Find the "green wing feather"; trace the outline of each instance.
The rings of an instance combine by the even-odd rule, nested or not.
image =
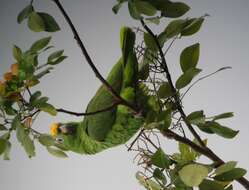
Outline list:
[[[114,108],[107,111],[96,114],[89,116],[84,117],[84,121],[86,125],[86,129],[90,137],[94,139],[99,141],[103,141],[107,134],[111,129],[113,124],[114,124],[116,115],[116,108]],[[113,96],[109,93],[105,86],[102,85],[98,90],[88,105],[87,108],[86,112],[94,112],[101,109],[109,107],[113,104],[115,100]],[[107,82],[112,86],[115,91],[119,94],[121,89],[123,77],[123,63],[122,59],[120,59],[113,68],[107,78]]]
[[[89,116],[86,116],[82,122],[67,123],[66,126],[76,128],[76,132],[70,135],[62,134],[58,135],[63,139],[63,147],[68,150],[83,154],[94,154],[106,149],[112,147],[125,143],[136,133],[144,122],[142,118],[136,117],[130,112],[129,108],[119,104],[117,107],[110,110]],[[136,97],[135,86],[136,88],[138,67],[137,59],[133,49],[135,41],[135,35],[130,28],[124,27],[121,30],[121,40],[122,58],[114,66],[107,78],[107,82],[112,86],[115,91],[121,95],[124,99],[132,104],[135,103]],[[86,112],[92,112],[111,106],[114,102],[114,98],[103,85],[102,85],[91,100],[87,108]]]

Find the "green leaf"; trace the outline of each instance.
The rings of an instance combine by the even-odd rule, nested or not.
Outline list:
[[[230,161],[220,166],[215,170],[215,174],[218,175],[222,174],[223,173],[227,172],[235,168],[237,164],[238,163],[234,161]]]
[[[179,89],[183,88],[189,84],[195,76],[199,74],[201,71],[201,69],[195,68],[191,68],[188,70],[177,79],[176,84],[176,88]]]
[[[189,20],[187,26],[185,27],[184,28],[181,33],[182,36],[188,36],[192,35],[196,33],[200,30],[201,27],[203,22],[204,22],[204,18],[202,17],[198,18],[194,18]]]
[[[230,170],[219,175],[217,175],[213,178],[216,180],[221,181],[232,181],[238,179],[242,177],[246,174],[246,170],[241,168],[235,168],[231,170]]]
[[[201,156],[202,154],[198,152],[191,148],[191,150],[195,155],[196,158]],[[195,138],[193,141],[194,143],[200,146],[201,146],[199,141]],[[206,146],[208,142],[208,139],[204,139],[203,142]],[[210,173],[213,169],[212,166],[211,168],[210,166],[211,170],[211,171],[209,171]]]
[[[205,116],[202,110],[200,111],[196,111],[191,113],[187,116],[187,120],[192,124],[196,125],[200,124],[204,124],[205,122]]]
[[[45,31],[45,24],[42,17],[37,13],[36,12],[32,12],[29,16],[28,21],[28,26],[30,29],[31,30],[35,32],[38,32]]]
[[[180,56],[180,63],[182,71],[185,72],[191,68],[195,68],[197,64],[199,59],[200,49],[200,45],[201,44],[197,43],[195,44],[194,44],[188,47],[183,50]]]
[[[229,118],[234,116],[233,112],[228,112],[224,113],[217,115],[213,117],[213,121],[221,119],[224,119]]]
[[[142,176],[138,171],[136,174],[136,178],[142,186],[143,186],[148,190],[160,190],[162,189],[160,185],[154,181],[149,179],[150,180],[146,180],[144,176]]]
[[[48,45],[51,40],[51,37],[46,37],[41,39],[40,39],[33,43],[30,49],[32,52],[36,52],[43,49],[44,48]]]
[[[144,126],[146,127],[143,128],[148,129],[153,129],[158,128],[162,128],[162,123],[160,122],[152,122],[150,123]]]
[[[38,13],[37,13],[43,20],[46,33],[47,32],[56,32],[60,30],[60,28],[58,24],[54,18],[50,15],[46,13],[40,12]]]
[[[157,11],[155,7],[150,4],[149,2],[137,0],[138,1],[134,1],[134,3],[136,7],[136,8],[138,11],[139,12],[143,14],[148,16],[152,16],[156,14]]]
[[[43,134],[44,135],[40,135],[38,139],[41,144],[48,147],[48,146],[52,146],[56,143],[55,142],[54,138],[49,135]]]
[[[160,17],[153,17],[149,18],[145,18],[146,21],[150,23],[152,23],[158,25],[160,24]]]
[[[44,107],[47,105],[45,105],[49,99],[48,97],[42,97],[40,98],[33,101],[32,102],[31,104],[33,104],[31,105],[39,109],[44,106]]]
[[[66,153],[58,149],[51,147],[47,147],[47,151],[52,155],[59,158],[67,158],[68,157]]]
[[[179,171],[179,175],[182,181],[188,186],[192,187],[196,187],[200,185],[203,180],[204,179],[206,178],[208,174],[208,170],[205,166],[197,164],[190,164],[185,166]]]
[[[160,168],[169,168],[171,162],[170,161],[168,157],[163,151],[160,147],[154,154],[151,158],[151,163],[156,166]]]
[[[145,176],[142,176],[138,171],[136,174],[136,178],[139,182],[139,183],[145,187],[146,188],[147,188],[146,185],[147,187],[146,181],[144,177]]]
[[[38,106],[40,110],[44,111],[44,112],[48,113],[53,116],[56,116],[57,115],[57,111],[54,107],[53,105],[46,103],[44,103]]]
[[[0,142],[0,155],[4,153],[5,149],[6,149],[7,141],[6,139],[2,139],[1,137]]]
[[[158,47],[153,37],[154,36],[152,36],[148,33],[144,33],[144,41],[146,45],[146,47],[147,47],[152,51],[158,52],[156,51],[158,51]]]
[[[153,173],[153,177],[154,177],[159,180],[164,184],[166,184],[167,180],[166,181],[166,177],[163,173],[159,168],[156,168]]]
[[[231,138],[235,137],[238,133],[240,131],[236,131],[224,126],[223,126],[216,122],[212,121],[209,121],[205,122],[205,124],[201,124],[197,125],[199,129],[207,133],[212,134],[214,133],[222,137],[227,138]]]
[[[180,153],[181,159],[185,162],[194,161],[196,158],[196,153],[194,152],[192,152],[192,150],[189,146],[182,143],[178,143],[178,148],[181,154]]]
[[[50,65],[56,65],[60,63],[66,59],[68,57],[66,56],[61,56],[56,59],[56,60],[48,62],[47,64]]]
[[[200,185],[199,188],[201,190],[224,190],[223,186],[220,184],[214,181],[206,179],[204,179]]]
[[[28,135],[27,134],[26,138],[23,139],[22,145],[23,145],[25,150],[27,154],[30,158],[35,156],[35,148],[34,143]]]
[[[22,56],[22,51],[18,46],[14,45],[13,48],[12,53],[13,51],[13,56],[15,59],[15,60],[19,62],[20,60],[21,62]]]
[[[8,132],[3,134],[3,135],[0,136],[1,139],[9,140],[10,138],[10,132],[8,130]]]
[[[168,82],[164,82],[159,88],[158,90],[158,94],[159,98],[167,98],[173,95],[173,93],[170,86]]]
[[[49,55],[48,60],[48,62],[54,61],[52,60],[59,58],[57,57],[61,57],[64,51],[65,50],[58,50],[60,51],[53,52],[53,53]]]
[[[9,156],[11,148],[11,144],[8,140],[7,142],[4,153],[3,154],[3,159],[6,160],[10,160],[10,156]]]
[[[112,7],[112,10],[116,15],[120,9],[122,5],[122,3],[118,3]]]
[[[18,15],[17,20],[17,21],[19,24],[24,20],[29,17],[29,16],[34,10],[33,6],[31,5],[26,6]]]
[[[34,143],[29,136],[29,131],[23,124],[19,123],[17,126],[16,133],[18,141],[19,141],[24,148],[25,151],[30,158],[34,156],[35,156],[35,148]]]
[[[138,20],[142,18],[134,3],[135,2],[129,1],[128,2],[128,7],[130,15],[132,18]]]
[[[236,131],[224,126],[223,126],[216,122],[211,122],[211,125],[209,127],[213,132],[222,137],[227,138],[233,138],[237,135],[239,131]]]
[[[162,3],[161,7],[162,15],[163,16],[171,18],[176,18],[182,16],[187,12],[191,9],[190,8],[187,4],[180,2],[176,2],[164,1],[166,2]]]
[[[32,105],[41,95],[41,92],[39,91],[37,91],[31,95],[30,100],[29,100]]]
[[[21,127],[21,123],[19,115],[17,115],[13,120],[11,124],[11,128],[14,130],[15,130],[19,127]]]
[[[40,83],[40,82],[36,76],[38,75],[35,75],[34,77],[29,80],[26,84],[28,87],[32,87],[35,86]]]
[[[36,53],[29,51],[29,52],[25,54],[24,52],[23,57],[23,58],[21,62],[19,64],[19,75],[21,70],[22,71],[24,72],[26,76],[25,76],[26,78],[25,79],[29,78],[27,77],[32,77],[35,70],[35,66],[37,65],[38,59],[38,55]]]
[[[164,31],[165,37],[168,39],[178,35],[179,34],[180,34],[183,28],[184,24],[186,21],[187,20],[179,19],[178,20],[174,20],[170,22],[167,26]]]
[[[168,129],[170,126],[172,122],[171,112],[173,112],[171,110],[167,110],[166,113],[164,121],[164,125],[162,129],[160,130]]]
[[[36,79],[40,79],[41,78],[45,75],[51,72],[49,71],[53,69],[53,67],[49,67],[45,69],[39,73],[38,72],[35,76]]]
[[[121,7],[123,3],[129,1],[127,0],[116,0],[118,1],[117,4],[114,5],[112,9],[112,11],[116,14],[117,14]]]

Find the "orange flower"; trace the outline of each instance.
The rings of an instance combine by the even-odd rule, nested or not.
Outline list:
[[[19,70],[18,63],[14,63],[16,64],[12,64],[11,67],[11,71],[12,75],[13,75],[17,76],[18,74],[18,70],[19,72],[18,68]]]
[[[7,72],[4,74],[4,78],[6,81],[10,81],[11,80],[13,76],[11,72]]]
[[[3,94],[4,94],[5,88],[5,86],[4,82],[0,81],[0,93]]]
[[[60,125],[59,123],[54,123],[52,125],[51,123],[50,129],[50,133],[52,137],[53,135],[53,137],[58,135],[58,129]]]
[[[21,98],[22,100],[22,96],[19,94],[21,93],[16,92],[8,94],[8,96],[5,96],[10,100],[18,102]]]

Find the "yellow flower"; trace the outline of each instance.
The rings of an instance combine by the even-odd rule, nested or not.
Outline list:
[[[58,129],[60,125],[58,124],[60,123],[54,123],[52,124],[51,124],[50,128],[50,132],[51,136],[57,136],[58,134]]]

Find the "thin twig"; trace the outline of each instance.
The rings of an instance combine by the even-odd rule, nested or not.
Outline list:
[[[82,53],[86,59],[87,62],[97,77],[107,89],[114,97],[124,105],[130,108],[137,113],[140,112],[135,107],[121,97],[113,88],[104,78],[100,73],[93,62],[85,47],[77,31],[70,18],[61,4],[59,0],[53,0],[53,1],[59,9],[61,12],[66,21],[70,27],[74,36],[74,37],[78,44],[82,52]]]
[[[164,53],[164,57],[166,55],[171,48],[173,44],[178,37],[177,36],[173,38],[173,39],[167,48]]]
[[[137,141],[143,133],[144,131],[144,129],[141,129],[141,130],[134,140],[133,140],[128,149],[128,151],[132,151],[131,150],[133,146]]]
[[[202,140],[199,135],[194,129],[187,119],[185,112],[184,112],[180,103],[180,100],[177,94],[176,95],[176,90],[173,84],[164,55],[161,48],[160,44],[157,38],[147,25],[146,25],[142,19],[140,20],[142,25],[145,29],[154,39],[157,45],[162,61],[162,66],[166,74],[166,76],[171,87],[171,89],[174,94],[174,98],[176,102],[177,108],[178,112],[179,111],[184,122],[187,126],[188,128],[197,140],[201,146],[199,146],[194,143],[188,139],[187,139],[176,134],[169,130],[165,131],[163,134],[168,137],[174,138],[176,140],[184,143],[187,144],[197,151],[201,153],[217,163],[218,163],[217,166],[222,164],[225,162],[215,154],[212,150],[208,148]],[[246,178],[242,177],[236,180],[245,187],[245,189],[249,190],[249,182]]]
[[[147,137],[145,133],[143,133],[142,136],[143,137],[157,150],[158,148],[152,141],[151,139]]]
[[[178,98],[177,92],[175,88],[169,71],[166,60],[164,56],[164,54],[162,50],[159,42],[157,37],[151,30],[144,22],[142,19],[140,20],[142,25],[145,29],[153,38],[157,45],[161,59],[162,59],[161,65],[164,70],[165,74],[166,72],[166,77],[168,81],[172,91],[174,95],[173,96],[175,100],[177,108],[177,109],[180,113],[182,117],[188,128],[193,135],[201,145],[201,146],[205,147],[206,146],[204,142],[203,142],[201,138],[192,126],[187,119],[187,117],[185,113],[182,108],[179,97]]]
[[[61,109],[57,109],[56,108],[57,112],[65,113],[76,116],[86,116],[93,115],[104,112],[108,111],[112,109],[118,105],[120,103],[118,102],[117,102],[112,105],[108,107],[92,112],[80,113],[67,110],[60,108]]]
[[[233,67],[223,67],[219,69],[214,72],[204,76],[195,81],[194,83],[190,85],[188,89],[185,91],[181,97],[181,101],[184,97],[192,87],[202,80],[203,80],[219,72],[227,69],[231,69]]]

